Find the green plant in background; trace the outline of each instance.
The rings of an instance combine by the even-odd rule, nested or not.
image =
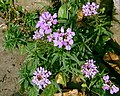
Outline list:
[[[1,12],[0,14],[3,19],[5,19],[6,22],[4,22],[8,25],[7,27],[8,29],[5,33],[4,31],[5,36],[3,41],[4,49],[6,48],[10,49],[9,50],[18,48],[19,49],[20,49],[22,45],[22,47],[27,45],[27,42],[29,38],[33,35],[35,28],[36,27],[34,27],[37,21],[39,12],[36,10],[35,12],[31,13],[28,12],[24,10],[22,6],[16,6],[15,8],[14,4],[14,0],[9,0],[5,1],[3,0],[1,1],[0,2]]]
[[[19,82],[21,86],[20,92],[23,93],[26,91],[28,91],[29,96],[36,96],[40,95],[45,96],[53,96],[57,92],[61,92],[65,88],[75,88],[80,90],[80,91],[84,90],[85,93],[91,95],[105,96],[107,93],[104,91],[109,89],[111,94],[116,93],[120,90],[113,83],[107,84],[111,81],[106,78],[102,78],[109,72],[106,69],[102,70],[103,64],[101,57],[110,49],[106,42],[111,39],[112,34],[109,30],[111,22],[108,16],[106,16],[104,12],[106,10],[103,8],[100,9],[98,5],[95,3],[95,0],[58,0],[57,3],[53,1],[53,7],[45,7],[48,9],[39,16],[39,11],[35,11],[31,13],[29,12],[24,13],[22,10],[22,7],[15,8],[19,15],[19,16],[14,17],[9,21],[8,25],[8,29],[4,35],[4,41],[3,43],[5,48],[11,49],[16,48],[21,51],[21,53],[27,55],[21,67],[19,75],[21,80]],[[6,4],[2,0],[2,4],[0,7],[4,7],[4,11],[10,14],[5,8]],[[80,79],[77,82],[76,78]],[[9,3],[10,6],[10,0]],[[107,45],[108,49],[106,47]]]
[[[10,50],[14,48],[18,48],[21,46],[18,46],[23,44],[24,45],[28,44],[27,43],[24,39],[27,37],[25,36],[24,36],[20,30],[19,25],[15,25],[11,23],[9,25],[9,29],[4,33],[5,37],[4,35],[4,39],[3,43],[4,41],[3,45],[4,47],[9,49]]]
[[[0,3],[0,12],[1,10],[0,16],[6,20],[6,24],[7,23],[13,20],[14,20],[19,17],[20,13],[19,15],[19,11],[20,11],[22,12],[23,10],[22,11],[20,10],[17,10],[14,4],[14,0],[1,0]]]

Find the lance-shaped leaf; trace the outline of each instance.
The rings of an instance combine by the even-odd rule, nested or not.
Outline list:
[[[58,14],[58,18],[64,18],[68,19],[68,14],[67,5],[66,4],[62,5],[59,9]]]

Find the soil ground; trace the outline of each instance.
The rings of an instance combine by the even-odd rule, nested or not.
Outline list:
[[[20,67],[20,63],[22,62],[24,57],[20,56],[19,53],[15,52],[13,52],[3,51],[2,43],[3,39],[3,35],[2,28],[0,28],[0,96],[22,96],[17,92],[19,91],[18,76],[19,71]],[[39,9],[43,6],[40,6],[39,2],[46,2],[44,3],[49,4],[45,1],[47,0],[29,0],[31,1],[27,0],[16,0],[19,2],[15,2],[16,5],[20,5],[24,7],[25,9],[29,11],[29,10],[32,11],[36,9]],[[2,20],[0,17],[0,25],[3,24],[4,24],[3,18]]]
[[[22,56],[19,55],[19,53],[11,52],[12,53],[5,51],[1,50],[3,49],[2,45],[3,37],[2,29],[0,29],[0,96],[12,96],[13,93],[18,92],[19,88],[18,83],[18,74],[20,66],[20,62],[22,61]],[[0,26],[3,22],[3,21],[0,17]]]

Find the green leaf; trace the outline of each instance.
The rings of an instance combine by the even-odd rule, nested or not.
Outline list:
[[[46,59],[40,54],[38,54],[39,58],[43,59],[43,60],[47,61],[47,59]]]
[[[58,58],[59,57],[57,53],[55,53],[53,59],[52,58],[52,63],[50,64],[53,64]]]
[[[84,82],[81,86],[85,88],[86,86],[87,88],[87,84],[85,83]]]
[[[96,41],[95,39],[95,44],[97,44],[100,38],[100,34],[97,34]]]
[[[21,45],[19,50],[20,50],[21,55],[25,55],[23,54],[27,53],[26,50],[26,46],[22,45]]]
[[[111,39],[109,36],[104,36],[106,35],[102,36],[102,39],[104,43]]]
[[[80,62],[78,58],[77,58],[75,54],[73,54],[74,59],[79,65],[80,63]]]
[[[19,84],[22,84],[25,80],[25,78],[23,78],[19,80]]]
[[[22,95],[25,91],[24,84],[23,82],[20,86],[20,91],[19,91]]]
[[[67,5],[65,4],[61,6],[58,11],[58,18],[64,18],[68,19],[68,14]]]
[[[61,19],[57,21],[60,23],[67,23],[67,20],[63,19]]]
[[[69,58],[70,56],[70,60],[71,59],[76,62],[76,63],[81,64],[79,60],[76,56],[75,54],[71,55],[69,53],[65,53]]]
[[[101,10],[100,8],[100,12],[103,14],[105,12],[105,8],[104,6]]]
[[[86,82],[84,77],[83,74],[80,74],[79,76],[82,81],[85,82]]]
[[[107,30],[103,27],[102,28],[102,32],[107,35],[110,36],[112,36],[112,33]]]
[[[76,61],[74,57],[68,53],[64,53],[74,61]]]
[[[29,83],[26,79],[24,83],[24,88],[27,89],[28,87],[28,83]]]
[[[34,86],[32,87],[30,87],[29,92],[29,96],[38,96],[38,94],[39,90]]]
[[[55,87],[60,93],[62,90],[58,84],[57,82],[53,81],[52,80],[52,85],[53,83]]]
[[[91,53],[92,51],[86,43],[85,46]]]
[[[46,89],[42,92],[41,96],[54,96],[54,95],[57,91],[56,87],[51,83],[52,84],[48,85]]]
[[[91,80],[90,85],[89,83],[89,88],[90,90],[91,86],[95,86],[93,85],[99,80]]]
[[[84,42],[87,43],[91,41],[89,40],[92,40],[95,35],[94,33],[90,38],[89,38]]]
[[[62,58],[63,66],[66,67],[66,59],[65,61],[66,57],[63,56]]]

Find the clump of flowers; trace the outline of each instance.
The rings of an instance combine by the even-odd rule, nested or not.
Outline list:
[[[38,67],[34,73],[33,72],[33,77],[32,82],[39,87],[39,89],[47,88],[46,87],[47,85],[51,83],[48,78],[49,76],[50,78],[51,73],[52,72],[48,71],[41,67],[39,67],[39,69]]]
[[[85,75],[85,77],[89,78],[92,77],[92,78],[100,71],[97,70],[97,66],[93,63],[95,63],[95,60],[94,62],[92,58],[91,60],[87,60],[87,61],[84,65],[83,64],[81,68],[82,68],[81,72]]]
[[[105,83],[104,83],[102,88],[104,89],[102,90],[110,90],[110,94],[113,94],[118,92],[119,90],[119,88],[114,85],[109,79],[109,76],[107,75],[102,77],[104,78],[103,79]]]
[[[89,16],[94,15],[98,13],[97,10],[99,8],[99,4],[98,6],[97,4],[93,2],[90,4],[90,2],[87,2],[87,4],[82,6],[82,11],[85,16]]]
[[[33,39],[38,40],[36,39],[40,39],[46,34],[50,34],[52,31],[51,27],[52,25],[56,25],[58,21],[57,21],[56,17],[57,19],[57,15],[56,12],[53,16],[48,12],[44,12],[39,18],[39,20],[37,24],[36,23],[36,28],[38,28],[38,30],[34,32],[36,33],[33,35]]]
[[[64,27],[61,27],[60,31],[59,29],[58,32],[52,32],[54,33],[48,36],[47,37],[49,42],[53,42],[54,44],[54,46],[59,46],[57,47],[62,48],[64,46],[66,50],[71,50],[71,45],[75,42],[73,40],[73,36],[75,36],[75,32],[72,32],[71,28],[67,28],[67,29],[65,33]]]

